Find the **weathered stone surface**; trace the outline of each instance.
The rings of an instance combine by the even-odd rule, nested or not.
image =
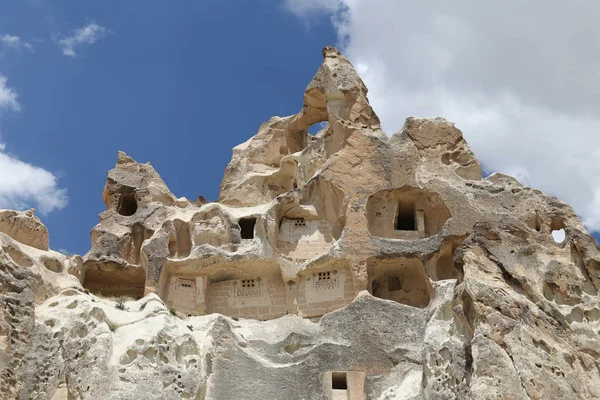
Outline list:
[[[150,164],[140,164],[120,151],[116,167],[110,171],[103,194],[107,209],[92,232],[92,249],[82,258],[48,251],[46,228],[29,212],[0,211],[0,300],[4,311],[0,320],[0,398],[75,399],[526,399],[600,399],[600,296],[600,250],[569,205],[524,186],[512,177],[497,173],[483,179],[481,166],[456,126],[442,118],[408,118],[403,129],[388,138],[367,100],[367,89],[352,66],[334,47],[323,50],[324,61],[305,91],[302,109],[294,116],[272,118],[263,124],[256,135],[234,149],[232,159],[225,172],[218,201],[176,199]],[[565,241],[556,244],[551,232],[564,229]],[[316,136],[307,132],[314,123],[323,123]]]
[[[23,212],[8,210],[0,210],[0,232],[4,233],[20,243],[42,250],[48,250],[49,246],[47,229],[38,218],[34,215],[35,209],[31,209]]]

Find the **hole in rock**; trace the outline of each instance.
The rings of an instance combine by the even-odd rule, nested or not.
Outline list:
[[[61,273],[63,269],[62,265],[58,260],[54,259],[47,258],[43,258],[42,260],[45,267],[49,270],[56,273]]]
[[[565,240],[566,234],[564,228],[560,228],[562,229],[553,230],[552,232],[552,236],[556,244],[557,243],[563,243]]]
[[[171,232],[170,233],[168,245],[170,257],[186,258],[191,253],[192,243],[189,224],[182,220],[176,219],[170,228]]]
[[[118,205],[118,214],[125,216],[131,216],[135,214],[137,210],[137,202],[135,198],[135,193],[130,193],[126,194],[122,194],[119,200]]]
[[[256,222],[256,218],[241,218],[238,223],[240,227],[241,231],[241,238],[244,239],[253,239],[254,237],[254,229]]]
[[[122,252],[122,257],[130,263],[133,264],[139,264],[140,259],[141,247],[144,240],[150,238],[154,232],[145,228],[143,224],[138,222],[133,225],[130,234],[123,247]]]
[[[399,203],[398,208],[397,215],[396,219],[395,230],[409,231],[413,231],[417,230],[416,226],[415,211],[414,204]]]
[[[542,232],[542,221],[538,214],[536,214],[526,222],[529,228],[534,230],[538,232]]]
[[[328,126],[328,122],[326,121],[321,121],[323,122],[318,122],[312,125],[308,128],[307,132],[312,135],[316,135],[319,131],[327,127]]]
[[[379,191],[370,197],[367,203],[367,209],[368,227],[371,234],[375,236],[397,239],[420,239],[434,235],[438,233],[450,217],[449,212],[440,196],[436,193],[423,190],[419,188],[407,186],[399,189]]]
[[[333,372],[331,376],[332,382],[332,389],[335,390],[347,390],[347,376],[346,372]]]
[[[414,307],[418,307],[422,308],[427,307],[431,299],[433,290],[432,286],[421,261],[414,259],[402,259],[380,260],[376,259],[368,262],[367,270],[368,274],[370,293],[374,296],[382,299],[391,300]]]
[[[86,266],[85,278],[82,286],[95,294],[106,296],[130,296],[137,299],[143,297],[145,285],[146,272],[143,268],[135,266],[123,266],[118,264],[107,262],[109,263],[99,263]]]
[[[455,266],[454,257],[455,250],[464,242],[465,237],[450,237],[441,244],[439,252],[435,254],[430,258],[426,260],[426,270],[428,277],[435,281],[458,278],[458,271]]]

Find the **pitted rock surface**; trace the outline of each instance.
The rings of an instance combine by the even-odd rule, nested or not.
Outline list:
[[[109,172],[102,196],[107,208],[92,231],[91,249],[83,256],[66,256],[48,248],[48,231],[33,211],[0,210],[0,399],[225,399],[381,399],[600,399],[600,250],[570,206],[499,172],[483,178],[482,169],[459,129],[443,118],[408,118],[402,130],[388,137],[368,101],[366,87],[350,63],[335,47],[323,49],[324,60],[304,94],[302,109],[296,115],[270,118],[248,141],[235,147],[223,178],[218,202],[174,197],[151,164],[141,164],[119,151],[115,168]],[[566,239],[557,244],[551,232],[563,229]],[[316,123],[322,128],[315,136],[307,131]]]

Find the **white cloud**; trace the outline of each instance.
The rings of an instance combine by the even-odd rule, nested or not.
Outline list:
[[[89,45],[93,44],[110,33],[112,33],[104,27],[103,27],[94,23],[89,23],[83,27],[75,30],[73,36],[65,37],[56,41],[63,54],[70,57],[75,57],[77,56],[75,49],[83,45]]]
[[[11,88],[7,86],[7,78],[0,73],[0,111],[5,109],[9,109],[15,111],[19,111],[21,107],[17,100],[18,94]]]
[[[0,208],[19,209],[26,209],[34,206],[39,210],[41,214],[46,214],[54,210],[63,208],[67,205],[68,201],[66,189],[59,188],[56,176],[50,172],[44,169],[22,161],[12,155],[5,152],[5,145],[0,142],[0,170],[3,174],[0,178]]]
[[[58,187],[57,177],[47,170],[22,161],[5,151],[6,145],[0,142],[0,208],[25,209],[35,206],[42,214],[46,214],[54,210],[64,208],[68,202],[66,190]],[[21,107],[17,101],[18,94],[6,85],[7,78],[0,74],[0,116],[8,110],[19,111]]]
[[[515,174],[527,184],[559,197],[573,206],[589,229],[600,231],[600,75],[600,31],[595,16],[600,14],[600,2],[589,0],[565,3],[559,0],[543,0],[491,2],[434,0],[426,2],[403,2],[392,0],[329,0],[323,5],[315,1],[286,0],[287,8],[302,18],[311,18],[312,12],[330,12],[344,53],[354,64],[369,88],[369,97],[387,132],[392,133],[401,128],[407,115],[443,116],[456,123],[486,169]]]
[[[19,37],[13,35],[5,34],[0,36],[0,45],[5,48],[18,49],[25,48],[29,50],[33,50],[33,46],[30,43],[26,42]]]

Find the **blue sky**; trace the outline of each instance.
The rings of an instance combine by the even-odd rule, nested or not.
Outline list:
[[[16,36],[33,47],[3,48],[0,59],[0,73],[7,78],[7,85],[17,93],[20,109],[3,112],[1,124],[1,140],[7,152],[24,161],[46,169],[58,176],[58,187],[67,189],[68,206],[40,216],[49,229],[52,248],[83,254],[90,248],[90,229],[98,222],[97,215],[105,209],[101,196],[107,172],[116,162],[117,150],[122,150],[140,162],[150,161],[175,195],[195,199],[199,194],[215,201],[224,169],[230,160],[232,148],[255,134],[261,124],[273,115],[286,116],[297,112],[301,109],[303,92],[322,60],[321,48],[335,43],[337,35],[327,20],[308,29],[305,23],[273,1],[187,1],[183,2],[113,1],[11,1],[0,4],[0,34]],[[76,35],[76,30],[92,24],[105,28],[96,42],[75,47],[75,57],[63,54],[59,40]]]
[[[337,43],[354,64],[370,89],[369,97],[388,134],[397,131],[407,116],[444,116],[457,123],[486,170],[513,174],[526,184],[559,197],[573,205],[590,230],[600,231],[600,94],[597,71],[600,66],[600,32],[594,18],[600,11],[600,3],[591,0],[565,6],[556,0],[533,0],[525,5],[513,0],[485,7],[475,0],[468,0],[452,6],[441,0],[425,4],[384,0],[122,1],[13,0],[0,3],[0,167],[15,171],[0,177],[0,207],[36,208],[50,231],[51,248],[84,254],[90,247],[89,233],[105,208],[100,197],[107,171],[115,165],[117,150],[123,150],[140,162],[150,161],[177,197],[217,199],[219,185],[233,147],[255,134],[260,124],[274,115],[285,116],[300,111],[303,92],[322,60],[321,48]]]

